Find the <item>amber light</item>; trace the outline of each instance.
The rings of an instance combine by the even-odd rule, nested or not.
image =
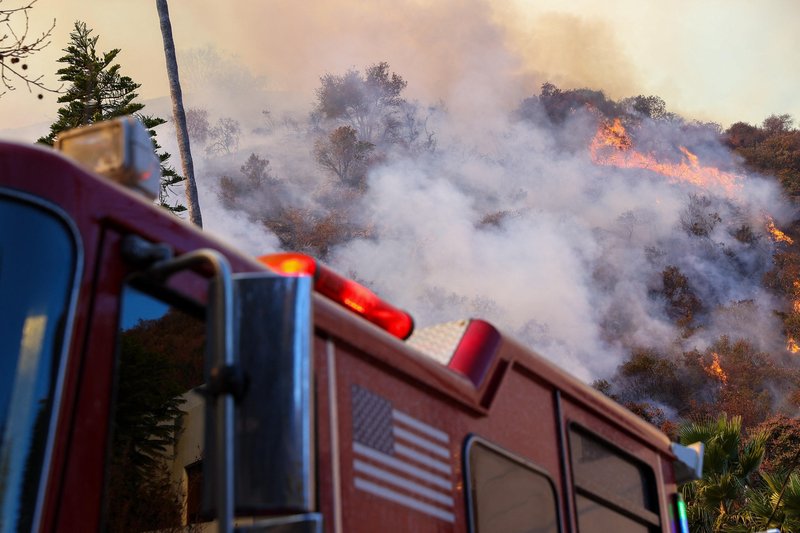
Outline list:
[[[303,254],[289,253],[280,253],[261,256],[257,259],[272,270],[281,274],[289,276],[296,276],[307,275],[314,276],[316,273],[316,261],[309,256]]]
[[[283,253],[262,256],[257,259],[274,271],[284,275],[309,275],[314,277],[314,290],[361,316],[398,338],[407,339],[413,331],[414,326],[412,317],[408,313],[389,304],[365,287],[334,272],[307,255],[292,253]]]

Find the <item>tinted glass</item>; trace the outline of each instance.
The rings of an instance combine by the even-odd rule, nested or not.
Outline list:
[[[468,481],[471,511],[475,531],[486,533],[559,533],[557,504],[553,485],[547,477],[530,466],[503,453],[478,442],[473,442],[469,449],[469,477]]]
[[[106,527],[108,531],[133,531],[174,530],[198,519],[194,503],[198,480],[193,468],[202,458],[203,400],[193,389],[202,384],[204,379],[205,326],[199,309],[171,299],[173,306],[129,285],[124,291],[118,346],[117,380],[108,481]]]
[[[647,533],[651,531],[647,526],[633,520],[589,498],[578,495],[576,501],[579,527],[580,533],[608,533],[612,532],[625,533]]]
[[[65,345],[65,337],[69,328],[70,304],[79,257],[72,232],[59,217],[41,207],[0,195],[0,438],[0,526],[5,530],[27,531],[32,527],[43,467],[47,462],[48,437]]]
[[[657,511],[657,501],[655,497],[655,487],[654,474],[648,466],[624,454],[590,434],[573,429],[570,433],[570,447],[575,483],[590,490],[594,489],[599,492],[608,493],[626,500],[632,504],[653,511]]]
[[[657,493],[654,473],[648,465],[621,451],[584,430],[572,427],[569,434],[571,459],[575,486],[579,530],[583,533],[596,533],[612,531],[624,533],[644,533],[655,529],[659,525]]]

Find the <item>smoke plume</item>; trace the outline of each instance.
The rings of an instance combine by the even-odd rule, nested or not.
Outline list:
[[[677,147],[685,146],[705,164],[736,175],[736,189],[674,180],[652,170],[598,164],[588,149],[603,117],[591,106],[571,111],[563,120],[554,121],[536,100],[526,114],[518,113],[524,98],[537,92],[541,74],[528,67],[531,59],[509,51],[507,43],[513,36],[498,27],[485,3],[471,0],[460,10],[463,20],[459,32],[442,33],[454,2],[419,4],[397,19],[391,29],[377,23],[378,13],[365,9],[359,22],[376,36],[385,30],[402,41],[408,24],[431,53],[420,56],[418,46],[364,50],[337,34],[335,50],[294,50],[294,57],[314,56],[315,73],[301,68],[293,75],[317,82],[325,72],[341,73],[386,59],[407,81],[416,127],[436,142],[425,149],[385,147],[370,165],[362,189],[348,190],[314,161],[313,144],[323,137],[326,124],[310,116],[315,96],[312,91],[300,95],[281,92],[280,83],[255,77],[235,59],[213,49],[186,52],[189,107],[209,109],[211,121],[230,116],[241,124],[241,136],[227,153],[205,153],[195,146],[201,202],[208,230],[221,234],[256,256],[285,246],[269,213],[302,213],[291,224],[318,223],[340,236],[324,257],[329,266],[362,282],[393,303],[410,311],[419,327],[467,317],[483,317],[586,381],[610,374],[633,346],[672,346],[677,350],[707,347],[721,334],[748,338],[765,351],[782,347],[781,327],[773,312],[780,305],[761,285],[775,246],[765,230],[767,214],[780,223],[793,216],[774,182],[748,175],[708,129],[678,121],[641,119],[636,126],[636,141],[662,161],[677,164],[687,158]],[[244,183],[241,168],[251,153],[269,161],[266,185],[241,196],[233,207],[221,201],[221,177]],[[687,279],[691,293],[700,303],[694,310],[692,335],[686,335],[665,292],[665,272],[678,272]],[[561,42],[565,20],[546,18],[550,32],[538,37],[526,51],[550,69],[563,58],[535,51],[550,39]],[[620,61],[616,82],[609,86],[610,94],[622,96],[634,77]],[[309,13],[309,23],[324,35],[336,13]],[[587,79],[606,89],[587,61],[581,75],[561,76],[568,83]],[[597,50],[596,62],[614,57],[613,39],[608,50]],[[579,37],[603,32],[603,27],[584,25]]]

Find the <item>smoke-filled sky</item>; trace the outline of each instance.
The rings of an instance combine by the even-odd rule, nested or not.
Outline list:
[[[511,106],[549,80],[562,88],[586,87],[605,91],[613,99],[650,93],[663,97],[670,110],[689,118],[719,122],[724,128],[739,119],[756,125],[771,113],[789,113],[800,119],[800,72],[793,59],[800,47],[800,4],[795,0],[678,0],[667,2],[632,0],[574,0],[570,2],[555,0],[342,0],[299,2],[291,0],[221,2],[209,0],[172,0],[170,4],[175,40],[179,51],[212,46],[223,54],[235,56],[273,91],[286,91],[303,103],[311,100],[320,75],[385,61],[409,81],[408,95],[427,101],[445,100],[451,105],[478,110],[487,97]],[[32,60],[30,70],[54,84],[53,75],[74,20],[84,20],[100,37],[100,50],[120,48],[123,72],[142,84],[141,95],[145,100],[168,94],[155,2],[122,0],[39,0],[32,13],[31,33],[43,30],[54,17],[57,23],[51,46]],[[0,131],[53,120],[57,106],[51,93],[41,102],[21,88],[0,98]],[[4,0],[3,9],[23,2],[19,0]]]

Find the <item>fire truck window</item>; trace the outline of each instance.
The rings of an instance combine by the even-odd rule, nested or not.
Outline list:
[[[127,285],[124,291],[118,343],[117,379],[112,428],[111,451],[108,467],[106,526],[107,531],[136,531],[173,530],[198,520],[196,496],[201,490],[195,466],[202,459],[203,403],[201,396],[192,390],[204,383],[205,323],[193,306],[182,305],[178,298],[169,298],[170,304],[142,290]]]
[[[5,531],[28,531],[33,529],[40,483],[47,470],[49,439],[51,432],[51,415],[56,412],[57,392],[66,345],[65,338],[71,328],[70,309],[80,257],[78,247],[71,231],[59,217],[42,207],[0,194],[0,317],[0,439],[0,527]]]
[[[484,442],[474,439],[468,445],[468,494],[472,531],[488,533],[559,533],[559,526],[557,504],[554,487],[550,479],[543,473],[526,463]]]
[[[629,533],[648,532],[659,526],[657,491],[653,469],[581,428],[572,426],[569,435],[572,466],[575,487],[579,530],[583,533],[614,531]]]
[[[187,519],[188,523],[197,523],[202,521],[201,515],[203,472],[203,466],[202,461],[197,461],[185,467],[187,482]]]
[[[587,497],[577,495],[576,502],[580,533],[604,533],[613,532],[636,533],[650,533],[651,529],[646,526]]]

